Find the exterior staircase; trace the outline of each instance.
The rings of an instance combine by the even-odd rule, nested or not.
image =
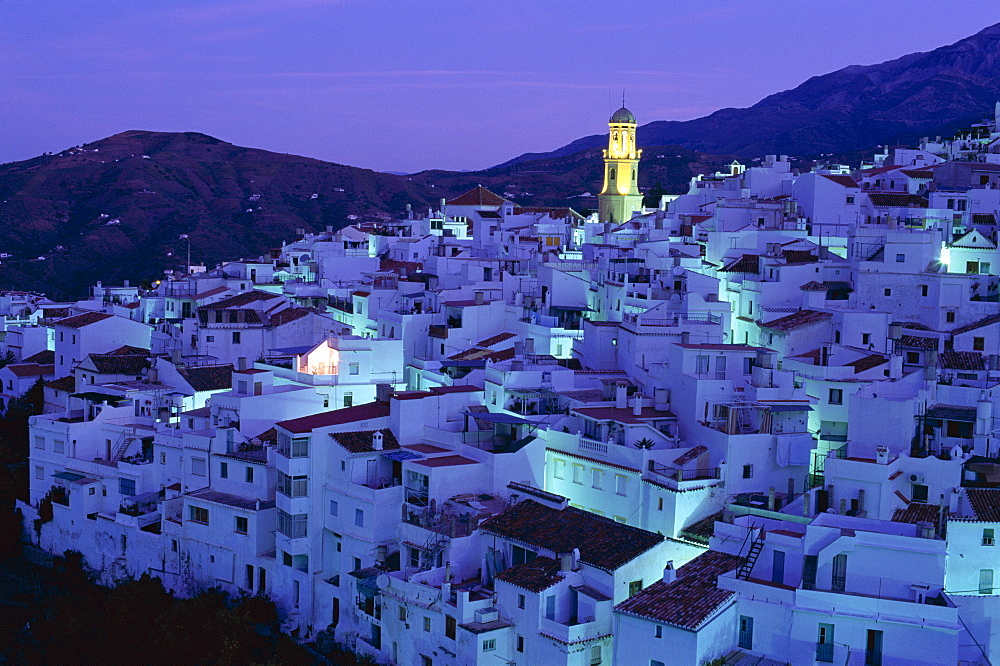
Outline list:
[[[738,569],[735,578],[744,580],[748,579],[758,558],[763,547],[765,536],[764,528],[759,528],[758,535],[751,542],[745,559]]]

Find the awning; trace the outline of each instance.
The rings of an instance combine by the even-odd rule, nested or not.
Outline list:
[[[801,403],[790,403],[768,404],[764,403],[765,406],[768,407],[771,412],[781,412],[804,411],[813,411],[813,409],[810,405]]]
[[[384,457],[396,461],[401,461],[417,459],[421,459],[424,457],[412,451],[401,449],[395,449],[397,450],[383,451],[379,453]]]
[[[509,414],[496,412],[466,412],[467,415],[480,420],[495,423],[520,424],[531,424],[532,422]]]

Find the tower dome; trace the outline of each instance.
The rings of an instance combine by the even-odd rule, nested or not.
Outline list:
[[[623,106],[613,114],[610,120],[610,123],[636,123],[635,117],[630,110]]]

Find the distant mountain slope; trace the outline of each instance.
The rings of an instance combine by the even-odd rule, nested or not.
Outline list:
[[[793,89],[768,96],[748,109],[727,108],[691,121],[654,121],[641,126],[637,134],[640,145],[678,145],[706,153],[756,156],[770,153],[796,155],[848,152],[890,142],[912,140],[928,134],[946,134],[993,113],[995,101],[1000,100],[1000,23],[951,45],[870,66],[852,66],[808,80]],[[606,144],[606,134],[583,137],[549,153],[527,153],[499,166],[503,167],[521,161],[557,157]]]
[[[166,268],[183,264],[188,242],[178,236],[189,235],[193,259],[213,265],[220,260],[253,257],[296,236],[296,229],[322,230],[325,226],[344,227],[350,214],[402,213],[408,202],[418,209],[482,184],[501,193],[509,191],[518,203],[528,205],[570,205],[579,209],[596,206],[596,199],[577,195],[599,190],[602,176],[601,152],[592,150],[572,155],[477,172],[430,171],[408,175],[392,175],[313,159],[236,146],[203,134],[127,131],[74,149],[0,166],[0,251],[14,256],[0,260],[0,287],[43,291],[58,297],[80,296],[97,280],[112,282],[158,278]],[[705,157],[689,150],[651,148],[641,174],[641,185],[661,184],[670,191],[681,191],[694,173],[715,169],[722,159]]]

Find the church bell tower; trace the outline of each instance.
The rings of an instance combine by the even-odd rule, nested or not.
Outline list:
[[[599,195],[599,221],[603,223],[621,223],[631,219],[633,212],[641,210],[643,196],[637,188],[638,165],[642,150],[636,150],[635,134],[637,125],[634,115],[624,106],[612,115],[609,122],[609,146],[603,151],[605,166],[603,187]]]

